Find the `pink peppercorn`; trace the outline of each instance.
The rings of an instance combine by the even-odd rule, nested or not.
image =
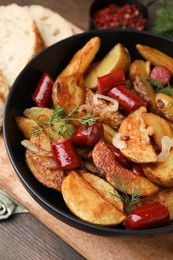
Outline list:
[[[131,28],[139,30],[143,30],[146,24],[146,20],[142,15],[135,4],[126,4],[122,6],[117,6],[114,4],[109,4],[108,6],[96,12],[93,17],[93,20],[96,26],[102,28],[102,29],[113,28],[122,28],[126,29],[127,28]]]

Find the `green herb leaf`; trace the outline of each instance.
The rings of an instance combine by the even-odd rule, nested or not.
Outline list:
[[[79,110],[79,107],[77,107],[73,110],[67,115],[65,117],[65,109],[62,107],[57,107],[53,109],[52,115],[49,121],[45,122],[37,122],[37,126],[34,126],[33,129],[33,134],[38,137],[39,136],[41,135],[44,130],[47,130],[48,136],[51,140],[52,136],[51,135],[52,131],[50,131],[50,136],[49,134],[49,130],[51,130],[55,123],[60,123],[59,129],[56,132],[57,135],[64,136],[66,133],[68,137],[71,137],[73,134],[75,129],[72,123],[69,122],[72,121],[77,121],[81,123],[84,128],[87,125],[91,126],[92,125],[96,122],[98,118],[93,118],[93,116],[92,115],[88,115],[83,117],[79,117],[78,119],[77,115]]]
[[[168,0],[157,0],[156,3],[157,4],[156,9],[155,16],[154,25],[151,29],[152,32],[163,35],[169,38],[172,38],[173,40],[173,11],[172,13],[173,7],[173,2],[172,0],[166,1]]]
[[[140,199],[140,194],[139,196],[140,188],[141,187],[133,188],[135,189],[131,191],[131,194],[127,194],[127,188],[129,184],[129,181],[126,181],[123,185],[120,176],[116,175],[114,177],[115,181],[114,188],[120,192],[121,192],[121,194],[113,193],[111,193],[112,195],[117,197],[123,201],[125,205],[125,208],[127,212],[130,212],[131,210],[132,205],[136,204]]]
[[[155,80],[151,78],[146,78],[146,81],[152,85],[156,87],[155,90],[156,93],[163,93],[169,96],[173,96],[173,90],[170,84],[167,85],[169,86],[165,87],[163,86],[160,80]]]

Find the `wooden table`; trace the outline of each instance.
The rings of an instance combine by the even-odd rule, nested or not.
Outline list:
[[[0,222],[0,260],[42,260],[59,260],[63,259],[67,260],[76,259],[95,259],[110,260],[114,259],[118,260],[122,260],[126,259],[131,260],[145,260],[143,259],[153,260],[172,259],[173,253],[173,238],[172,234],[163,235],[156,238],[152,237],[132,239],[124,240],[120,238],[103,237],[91,235],[74,229],[64,224],[50,216],[39,207],[35,203],[26,192],[25,198],[19,197],[22,203],[25,199],[25,204],[31,209],[30,213],[17,215],[13,216],[7,220]],[[92,0],[32,0],[17,0],[15,3],[22,5],[41,4],[50,8],[56,11],[71,22],[82,29],[87,30],[89,25],[88,12]],[[11,183],[9,183],[7,191],[11,188],[15,199],[15,192],[23,194],[23,187],[14,176],[15,175],[9,162],[4,153],[0,152],[1,168],[3,165],[3,173],[0,179],[0,183],[6,179],[6,175],[9,175]],[[15,1],[5,0],[1,0],[0,4],[8,4]],[[0,136],[0,144],[1,150],[5,148],[2,142],[2,136]],[[51,229],[49,229],[39,221],[43,222],[43,218],[47,227],[51,223],[52,224]],[[40,210],[40,215],[36,212]],[[18,181],[19,186],[15,185]],[[57,225],[58,224],[62,228],[60,229]],[[33,216],[39,216],[38,219]],[[68,244],[62,240],[68,241]],[[78,252],[82,254],[81,256]]]

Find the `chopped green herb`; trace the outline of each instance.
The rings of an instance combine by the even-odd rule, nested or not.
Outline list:
[[[170,96],[173,96],[173,90],[170,84],[169,83],[167,87],[165,87],[163,86],[160,80],[155,80],[151,78],[146,78],[146,81],[152,85],[156,87],[155,90],[156,93],[163,93]]]
[[[78,118],[76,115],[78,114],[79,108],[80,107],[78,107],[73,110],[67,115],[65,117],[65,109],[62,107],[57,107],[53,109],[52,115],[49,121],[43,122],[37,122],[37,126],[34,126],[33,129],[33,134],[38,137],[39,136],[41,135],[44,130],[47,130],[49,138],[51,139],[51,135],[52,131],[50,131],[50,136],[49,134],[49,130],[51,130],[53,125],[57,123],[61,123],[58,128],[58,131],[55,133],[63,137],[66,133],[68,137],[69,137],[73,136],[74,128],[73,124],[70,123],[70,121],[77,121],[81,123],[82,127],[84,127],[87,125],[91,126],[92,125],[97,121],[97,118],[95,118],[91,115],[89,115],[82,117]]]
[[[136,204],[140,199],[140,194],[139,196],[140,188],[141,187],[133,188],[135,189],[131,191],[131,194],[127,194],[127,188],[129,184],[129,181],[126,181],[123,185],[120,176],[116,175],[114,176],[115,180],[114,188],[120,192],[122,194],[112,193],[113,196],[115,196],[120,199],[124,202],[126,211],[128,212],[132,211],[131,210],[132,205]]]

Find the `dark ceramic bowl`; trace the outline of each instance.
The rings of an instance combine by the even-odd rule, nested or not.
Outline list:
[[[116,43],[120,42],[126,46],[130,52],[132,59],[136,59],[141,58],[134,46],[138,43],[149,45],[162,51],[173,57],[173,42],[165,38],[144,32],[111,29],[99,31],[95,30],[74,36],[60,42],[48,48],[33,59],[24,69],[20,74],[13,85],[6,105],[4,117],[4,124],[3,128],[6,147],[9,157],[14,168],[22,183],[34,199],[46,210],[57,218],[71,226],[84,231],[100,235],[119,235],[126,236],[147,235],[156,234],[173,231],[173,223],[163,227],[150,229],[131,231],[126,229],[121,225],[113,227],[105,227],[89,224],[75,217],[67,208],[60,193],[47,188],[37,181],[30,171],[25,161],[25,148],[20,143],[24,138],[22,134],[19,130],[15,122],[15,117],[22,114],[24,109],[34,105],[31,99],[31,94],[35,87],[42,72],[47,72],[55,79],[57,74],[64,68],[76,51],[80,48],[92,37],[98,35],[101,39],[101,48],[96,58],[99,59],[109,51]]]
[[[147,30],[149,25],[148,24],[149,18],[148,5],[150,5],[153,1],[148,2],[148,4],[139,0],[95,0],[91,5],[89,11],[90,20],[89,23],[89,29],[93,30],[94,29],[101,29],[95,23],[93,18],[96,12],[101,10],[108,6],[110,4],[115,4],[115,5],[120,7],[125,5],[126,4],[131,4],[129,5],[135,4],[137,8],[145,19],[146,19],[146,22],[143,30]],[[105,18],[107,17],[103,17],[103,21]]]

